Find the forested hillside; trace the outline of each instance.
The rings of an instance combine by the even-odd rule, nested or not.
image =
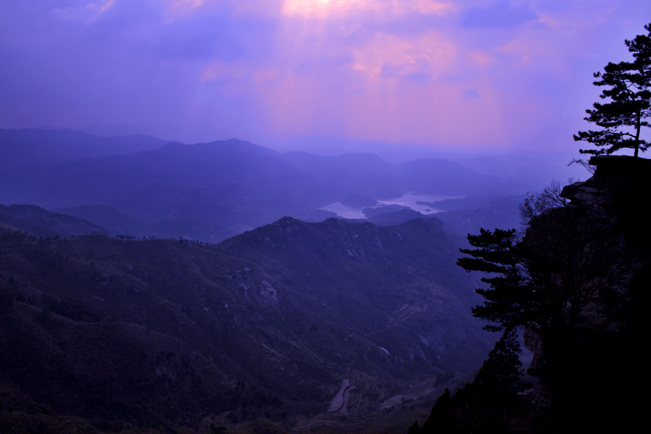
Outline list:
[[[210,432],[210,424],[230,430],[257,431],[250,423],[264,419],[278,431],[306,429],[307,424],[318,430],[336,431],[395,425],[403,417],[402,396],[428,396],[478,367],[493,340],[470,315],[470,307],[477,302],[474,280],[455,265],[459,252],[439,221],[418,219],[396,226],[379,227],[368,223],[348,223],[333,219],[317,224],[286,218],[216,245],[180,240],[113,238],[100,234],[72,237],[41,237],[2,228],[0,274],[2,305],[0,335],[0,398],[3,430],[68,432],[74,425],[89,432],[170,427]],[[328,414],[331,402],[345,379],[353,386],[344,404]]]

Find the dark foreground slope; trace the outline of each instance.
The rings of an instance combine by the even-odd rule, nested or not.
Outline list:
[[[534,353],[529,373],[535,376],[533,384],[526,386],[518,380],[517,346],[512,336],[506,335],[501,348],[494,350],[472,383],[452,396],[447,392],[441,396],[422,428],[412,424],[409,434],[450,433],[530,433],[637,432],[646,422],[645,401],[640,397],[641,381],[647,374],[644,355],[651,281],[651,235],[642,198],[646,197],[651,173],[651,160],[616,156],[598,156],[589,161],[598,168],[591,179],[564,187],[561,196],[570,200],[566,206],[548,209],[531,219],[525,235],[518,246],[519,264],[526,267],[528,286],[505,286],[495,289],[491,299],[503,302],[500,311],[489,305],[497,320],[513,318],[512,325],[524,331],[524,343]]]
[[[490,345],[469,314],[474,284],[455,264],[457,251],[436,220],[414,220],[399,226],[379,227],[333,220],[310,224],[287,218],[215,245],[173,240],[123,240],[97,235],[68,238],[39,238],[4,228],[0,234],[0,427],[4,430],[70,432],[71,424],[90,432],[189,427],[194,432],[210,432],[216,429],[334,431],[369,428],[385,408],[400,400],[400,396],[421,394],[477,367]],[[348,402],[335,413],[327,412],[344,379],[351,384]]]

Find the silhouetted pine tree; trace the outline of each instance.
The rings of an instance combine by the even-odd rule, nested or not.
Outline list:
[[[469,433],[510,433],[509,423],[513,415],[519,412],[523,403],[518,393],[524,387],[521,379],[522,365],[519,359],[520,348],[515,330],[507,329],[493,349],[472,383],[459,390],[452,396],[448,389],[439,397],[422,429],[415,424],[409,429],[409,434],[425,433],[430,434]]]
[[[522,389],[521,379],[522,369],[522,364],[519,359],[520,347],[515,329],[510,329],[505,331],[502,337],[498,341],[475,378],[473,385],[497,397],[503,398],[507,398],[515,394]]]

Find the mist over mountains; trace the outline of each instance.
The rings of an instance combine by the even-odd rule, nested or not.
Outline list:
[[[0,167],[0,204],[32,204],[88,220],[115,232],[136,236],[184,237],[214,242],[287,216],[309,221],[318,221],[337,215],[322,208],[337,203],[360,210],[379,205],[378,200],[395,199],[407,193],[431,194],[458,199],[447,203],[444,211],[465,211],[477,208],[477,201],[470,198],[514,196],[518,202],[522,194],[537,188],[526,180],[478,172],[448,159],[428,158],[393,165],[374,154],[346,154],[338,156],[320,156],[303,152],[282,153],[235,139],[190,145],[167,143],[149,136],[103,137],[66,130],[1,130],[0,135],[0,151],[4,157]],[[447,222],[454,226],[468,216],[456,216]],[[373,214],[393,209],[380,207]],[[492,206],[483,199],[483,206]]]

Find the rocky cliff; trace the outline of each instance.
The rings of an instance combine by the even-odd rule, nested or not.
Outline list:
[[[562,206],[547,209],[531,219],[524,237],[515,245],[504,243],[490,251],[493,234],[486,230],[475,246],[485,248],[476,256],[481,257],[480,267],[468,267],[472,270],[507,263],[502,258],[515,258],[520,277],[512,283],[492,286],[491,300],[497,319],[508,316],[505,326],[507,331],[491,353],[472,383],[454,392],[441,395],[421,429],[416,422],[409,430],[409,434],[474,433],[527,433],[636,432],[643,421],[639,385],[646,372],[642,364],[643,332],[651,273],[650,231],[646,222],[642,200],[651,174],[651,161],[626,157],[596,157],[589,162],[598,169],[590,179],[566,187],[560,195],[570,200]],[[529,376],[522,376],[517,357],[519,350],[511,326],[525,329],[525,345],[534,353]],[[506,279],[505,273],[497,271],[498,278]]]
[[[549,415],[550,429],[556,431],[603,427],[622,428],[640,415],[632,392],[643,373],[640,362],[641,322],[651,276],[651,232],[646,217],[643,199],[651,182],[651,161],[639,158],[607,156],[591,158],[590,164],[597,167],[594,175],[586,181],[567,186],[561,194],[571,202],[565,207],[551,209],[531,221],[523,241],[529,256],[529,271],[550,293],[558,309],[550,315],[549,333],[545,336],[529,332],[524,343],[534,351],[533,369],[540,374],[543,390],[552,406]]]

